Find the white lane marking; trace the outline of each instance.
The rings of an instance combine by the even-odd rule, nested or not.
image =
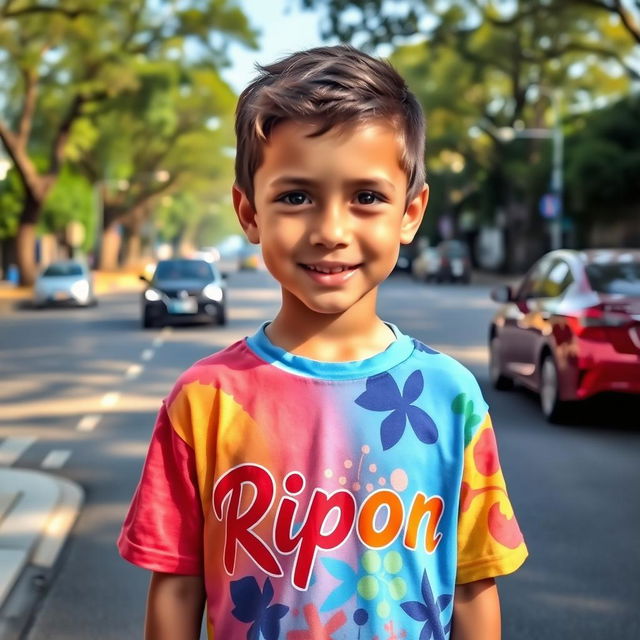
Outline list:
[[[120,398],[120,392],[109,392],[104,395],[101,400],[101,406],[106,407],[113,407],[119,402]]]
[[[144,361],[148,361],[152,359],[154,355],[154,353],[153,349],[146,349],[142,352],[141,359]]]
[[[155,348],[162,346],[164,343],[164,338],[160,336],[161,337],[157,337],[153,340],[152,345]]]
[[[103,417],[99,414],[91,414],[89,415],[85,415],[78,423],[75,430],[82,431],[93,431]]]
[[[137,378],[140,375],[144,368],[142,365],[136,364],[132,364],[134,365],[129,366],[125,374],[125,379],[130,380]]]
[[[60,469],[67,461],[71,455],[71,450],[51,450],[44,459],[41,464],[41,468],[46,469]]]
[[[24,436],[26,437],[7,437],[0,445],[0,466],[11,466],[33,443],[37,441],[36,437]]]

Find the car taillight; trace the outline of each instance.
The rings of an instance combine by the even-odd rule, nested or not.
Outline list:
[[[611,337],[606,330],[613,328],[623,327],[631,323],[632,319],[629,315],[624,313],[607,311],[601,306],[596,306],[583,309],[567,317],[568,321],[570,327],[576,335],[588,340],[609,342]]]
[[[589,307],[578,314],[578,322],[584,327],[621,327],[629,324],[632,320],[628,314],[624,313],[607,311],[599,307]]]

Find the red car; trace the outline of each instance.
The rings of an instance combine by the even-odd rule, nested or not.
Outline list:
[[[535,263],[516,290],[504,285],[492,291],[491,296],[493,300],[504,304],[492,321],[489,334],[490,354],[490,376],[495,389],[509,389],[515,381],[539,393],[542,411],[549,421],[557,422],[567,415],[572,403],[606,391],[640,394],[640,250],[601,250],[584,251],[562,250],[550,252]]]

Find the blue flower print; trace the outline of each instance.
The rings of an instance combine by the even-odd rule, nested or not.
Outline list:
[[[382,422],[380,433],[382,446],[385,451],[396,445],[402,437],[408,420],[417,438],[425,444],[432,444],[438,440],[438,431],[435,423],[429,415],[422,409],[413,405],[423,391],[424,383],[421,371],[416,370],[407,378],[401,395],[395,379],[388,372],[367,379],[365,392],[360,395],[355,401],[359,406],[372,411],[384,412],[392,411]]]
[[[439,352],[419,341],[414,339],[414,341],[413,339],[415,349],[431,355],[437,355],[441,352]]]
[[[443,594],[435,601],[430,583],[429,582],[426,571],[424,571],[421,586],[422,595],[424,602],[416,601],[409,601],[401,603],[401,607],[410,617],[419,622],[424,622],[420,635],[418,640],[445,640],[451,626],[450,620],[443,628],[440,618],[441,613],[448,607],[452,600],[452,595],[448,594]]]
[[[246,640],[259,640],[261,636],[266,640],[278,640],[280,633],[280,620],[289,612],[289,607],[281,604],[274,604],[269,606],[274,594],[273,587],[269,578],[266,578],[262,592],[254,576],[249,576],[230,583],[231,597],[235,606],[231,613],[240,621],[246,623],[252,623],[247,632]]]

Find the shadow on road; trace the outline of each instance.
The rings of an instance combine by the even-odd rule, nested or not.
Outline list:
[[[568,414],[561,422],[550,426],[557,428],[585,429],[595,431],[601,430],[608,433],[617,432],[628,434],[635,432],[640,438],[640,398],[632,395],[611,393],[604,393],[581,402],[573,403],[570,407]],[[519,387],[509,393],[515,394],[522,403],[531,403],[531,411],[539,410],[539,398],[537,394],[527,389]]]

